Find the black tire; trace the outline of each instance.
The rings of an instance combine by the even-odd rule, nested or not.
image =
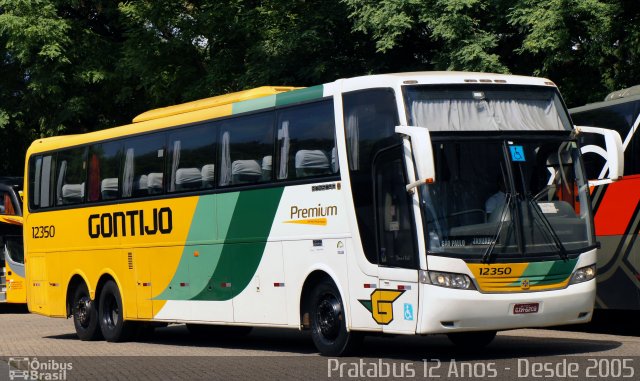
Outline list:
[[[87,286],[83,283],[81,283],[75,288],[71,302],[71,310],[75,328],[78,338],[83,341],[92,341],[101,339],[102,335],[99,326],[97,305],[96,301],[90,299],[90,297]]]
[[[114,281],[109,280],[105,284],[100,293],[99,302],[99,319],[101,332],[107,342],[120,342],[130,340],[135,332],[135,326],[134,322],[125,322],[123,316],[123,308],[121,296],[118,287]]]
[[[251,332],[253,327],[247,326],[239,326],[217,325],[193,324],[186,324],[189,333],[195,337],[201,339],[228,339],[242,337],[247,335]]]
[[[352,353],[362,344],[363,334],[359,332],[348,332],[346,328],[346,318],[344,306],[339,291],[333,282],[326,280],[315,286],[310,296],[310,316],[311,336],[315,346],[322,355],[327,356],[344,356]]]
[[[466,332],[452,333],[448,334],[448,339],[452,342],[458,347],[463,350],[472,350],[481,349],[485,347],[491,343],[494,339],[498,331],[480,331],[478,332]]]

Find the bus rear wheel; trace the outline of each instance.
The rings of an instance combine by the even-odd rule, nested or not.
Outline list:
[[[125,322],[123,316],[123,308],[121,296],[115,281],[109,280],[104,286],[100,294],[99,303],[99,319],[101,332],[107,342],[120,342],[130,340],[135,330],[133,322]]]
[[[91,299],[86,285],[82,283],[75,288],[72,300],[72,312],[75,329],[79,339],[85,341],[91,341],[101,339],[101,333],[98,321],[97,303]]]
[[[363,335],[358,332],[349,332],[346,328],[346,319],[344,306],[339,291],[333,282],[326,280],[317,285],[312,291],[310,303],[311,335],[313,341],[316,347],[321,354],[327,356],[343,356],[351,353],[358,348],[362,341]]]
[[[449,333],[448,336],[449,340],[453,342],[457,347],[463,350],[470,350],[479,349],[483,348],[491,343],[494,339],[498,331],[480,331],[478,332],[467,332]]]

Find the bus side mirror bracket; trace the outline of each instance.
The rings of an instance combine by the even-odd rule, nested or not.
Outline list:
[[[408,145],[411,151],[409,157],[412,157],[415,165],[418,180],[406,185],[406,190],[410,192],[415,188],[421,185],[435,183],[435,169],[433,159],[433,153],[430,136],[428,129],[423,127],[409,126],[395,126],[395,132],[402,135],[405,142],[405,150]]]
[[[594,186],[608,183],[619,180],[623,176],[624,166],[624,150],[621,138],[617,131],[604,128],[581,126],[575,126],[575,129],[578,134],[585,133],[601,135],[605,141],[605,150],[597,146],[584,146],[581,150],[583,154],[590,153],[598,153],[607,161],[608,172],[605,178],[594,181],[589,181],[589,185]]]

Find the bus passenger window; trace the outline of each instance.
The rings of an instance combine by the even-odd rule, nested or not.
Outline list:
[[[336,159],[334,111],[332,101],[328,100],[320,102],[293,107],[284,109],[278,112],[278,135],[277,156],[279,164],[277,168],[277,179],[289,179],[309,177],[315,177],[334,174],[338,172],[338,164]]]
[[[46,208],[52,206],[55,173],[55,165],[56,159],[55,155],[44,155],[30,158],[29,173],[29,180],[31,192],[29,192],[30,206],[34,209]]]
[[[219,186],[250,184],[271,181],[271,167],[273,147],[273,113],[264,113],[225,121],[222,125],[220,139],[220,173]]]
[[[168,171],[170,177],[168,187],[168,192],[176,192],[211,188],[214,186],[216,137],[216,130],[214,125],[206,125],[177,130],[169,135],[169,153],[167,162],[169,166]]]
[[[84,201],[85,191],[86,161],[87,148],[76,148],[58,152],[58,161],[56,181],[56,205],[65,205],[82,203]]]
[[[122,153],[122,142],[110,142],[91,146],[89,152],[88,194],[88,202],[110,200],[118,198],[120,165]]]
[[[2,191],[4,192],[0,192],[0,214],[9,215],[15,215],[16,213],[11,197],[11,195],[7,192]]]
[[[122,197],[141,197],[163,193],[164,176],[165,144],[165,134],[154,134],[136,138],[125,142],[124,153],[124,162],[122,178]]]

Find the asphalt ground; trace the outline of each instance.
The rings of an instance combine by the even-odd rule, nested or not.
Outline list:
[[[118,380],[218,380],[359,379],[485,379],[505,380],[520,379],[640,379],[640,338],[637,316],[616,315],[596,316],[596,324],[552,329],[528,329],[500,332],[492,344],[481,350],[461,350],[455,347],[442,335],[424,336],[367,337],[357,357],[341,358],[327,358],[318,355],[307,332],[286,329],[256,328],[248,336],[229,339],[213,339],[191,336],[184,325],[172,325],[157,329],[151,334],[126,343],[84,342],[76,338],[72,320],[48,318],[27,313],[24,308],[0,304],[0,380],[46,379],[83,380],[91,379]]]

